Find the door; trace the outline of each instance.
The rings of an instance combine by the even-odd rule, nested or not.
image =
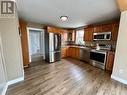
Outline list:
[[[60,51],[61,49],[61,35],[59,34],[54,34],[54,51]]]
[[[44,38],[43,40],[44,36],[44,31],[43,30],[39,30],[38,28],[38,30],[34,29],[29,29],[29,51],[30,55],[29,53],[31,61],[33,62],[34,61],[38,61],[43,59],[44,57]]]

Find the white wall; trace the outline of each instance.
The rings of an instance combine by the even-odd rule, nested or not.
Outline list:
[[[18,17],[13,18],[15,17],[11,18],[0,18],[0,30],[2,39],[3,49],[3,54],[5,59],[5,63],[7,74],[7,80],[9,81],[14,80],[18,78],[20,78],[24,76],[23,65],[21,51],[21,43],[18,30],[18,25],[19,27],[18,21]]]
[[[120,81],[127,84],[127,11],[125,11],[121,13],[121,17],[119,31],[117,44],[115,58],[113,70],[112,77],[113,78],[116,80]]]

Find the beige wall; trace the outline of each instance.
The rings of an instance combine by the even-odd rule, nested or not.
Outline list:
[[[20,38],[18,30],[18,26],[19,26],[17,17],[15,18],[0,18],[0,29],[2,41],[3,49],[3,53],[5,60],[5,64],[7,73],[7,77],[8,81],[14,80],[15,79],[20,78],[24,76],[23,65],[21,53],[21,47]]]
[[[122,81],[126,82],[125,81],[127,82],[127,11],[125,11],[121,13],[121,17],[119,31],[117,44],[116,49],[116,51],[114,65],[112,76],[114,78],[119,81],[124,82]]]
[[[4,65],[4,60],[2,48],[1,37],[1,33],[0,35],[0,89],[4,88],[5,87],[7,82],[6,79],[6,68],[4,67],[5,63]],[[0,94],[1,95],[1,92]]]

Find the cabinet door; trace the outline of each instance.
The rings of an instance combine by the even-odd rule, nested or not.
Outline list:
[[[76,57],[76,59],[79,59],[80,57],[80,50],[81,49],[77,48],[75,50],[76,55],[75,53]]]
[[[86,28],[84,31],[84,40],[87,41],[93,41],[93,36],[94,28]]]
[[[71,57],[72,57],[73,48],[69,47],[68,50],[68,56]]]
[[[68,57],[76,58],[77,57],[76,54],[76,48],[74,47],[69,47],[68,50]]]
[[[66,48],[62,48],[61,51],[61,57],[64,58],[65,58],[67,53],[66,52]]]
[[[99,33],[97,32],[102,32],[102,25],[96,25],[98,26],[94,26],[94,32]]]
[[[76,58],[76,50],[73,46],[72,49],[72,53],[71,51],[72,56],[70,57],[75,58]]]
[[[112,26],[112,41],[117,41],[118,34],[119,28],[119,24],[117,23],[113,23]]]
[[[106,25],[102,25],[102,31],[104,32],[108,32],[112,31],[112,24],[104,24]]]
[[[75,41],[76,37],[76,33],[75,30],[71,31],[73,30],[70,31],[69,29],[68,34],[68,41]]]
[[[113,68],[114,58],[115,53],[114,52],[110,52],[109,50],[107,57],[106,68],[106,70],[112,71]]]

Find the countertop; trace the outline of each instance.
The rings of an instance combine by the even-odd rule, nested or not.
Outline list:
[[[94,47],[82,46],[72,45],[68,45],[66,46],[62,46],[62,48],[71,47],[83,49],[87,49],[91,50],[92,49],[96,49]],[[113,49],[111,50],[107,50],[105,51],[115,52],[115,50]]]

